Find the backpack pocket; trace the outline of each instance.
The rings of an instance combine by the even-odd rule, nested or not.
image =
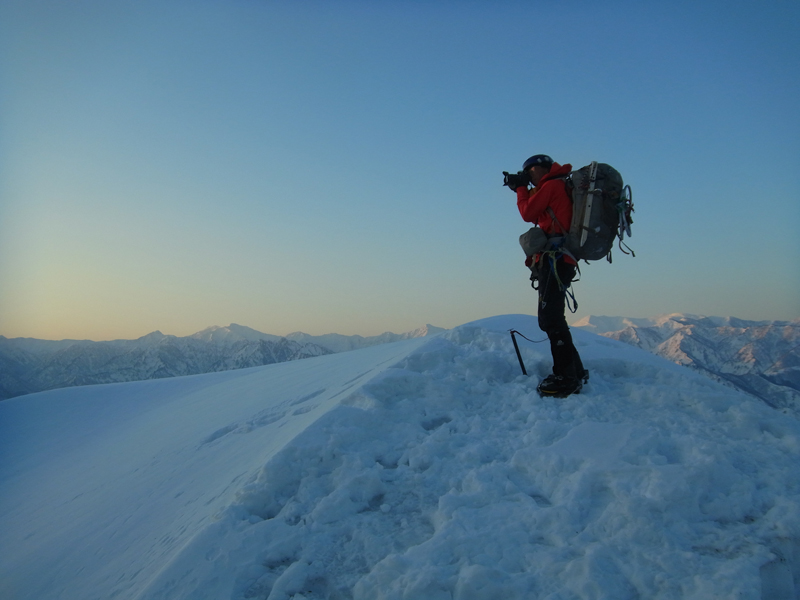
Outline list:
[[[546,247],[548,243],[548,236],[540,227],[533,227],[519,237],[519,241],[520,245],[525,253],[526,257],[531,257],[543,251]]]

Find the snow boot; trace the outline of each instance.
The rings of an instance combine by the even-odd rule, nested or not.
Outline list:
[[[570,395],[579,393],[583,385],[582,379],[573,379],[555,375],[550,375],[541,382],[537,388],[539,395],[543,397],[546,396],[562,398],[566,397]]]

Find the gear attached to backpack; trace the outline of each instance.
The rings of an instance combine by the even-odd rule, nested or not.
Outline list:
[[[610,262],[615,238],[619,239],[619,247],[622,252],[635,257],[635,253],[624,241],[625,235],[631,237],[632,212],[634,212],[631,187],[623,184],[623,179],[617,170],[605,163],[592,162],[591,164],[570,173],[565,179],[565,188],[573,204],[573,217],[568,230],[559,223],[550,209],[551,216],[565,234],[558,245],[563,252],[578,260],[593,261],[605,257]]]

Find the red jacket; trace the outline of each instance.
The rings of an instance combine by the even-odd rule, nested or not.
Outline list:
[[[529,191],[525,186],[517,188],[517,206],[524,221],[537,224],[547,235],[567,233],[571,224],[573,209],[572,202],[566,191],[563,176],[568,175],[572,169],[572,164],[561,165],[554,162],[549,173],[542,178],[537,186]],[[569,256],[564,256],[564,260],[572,265],[576,263]],[[547,208],[551,209],[558,223],[553,220]]]

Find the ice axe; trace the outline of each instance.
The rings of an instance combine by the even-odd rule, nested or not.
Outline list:
[[[522,374],[527,376],[527,372],[521,355],[517,341],[516,342],[515,334],[519,334],[523,337],[521,333],[511,328],[510,332],[512,340],[519,362],[522,372]]]
[[[518,344],[515,337],[515,334],[533,343],[542,343],[547,341],[547,339],[541,340],[532,340],[528,338],[515,329],[509,330],[516,353],[523,375],[528,375],[520,352]]]

